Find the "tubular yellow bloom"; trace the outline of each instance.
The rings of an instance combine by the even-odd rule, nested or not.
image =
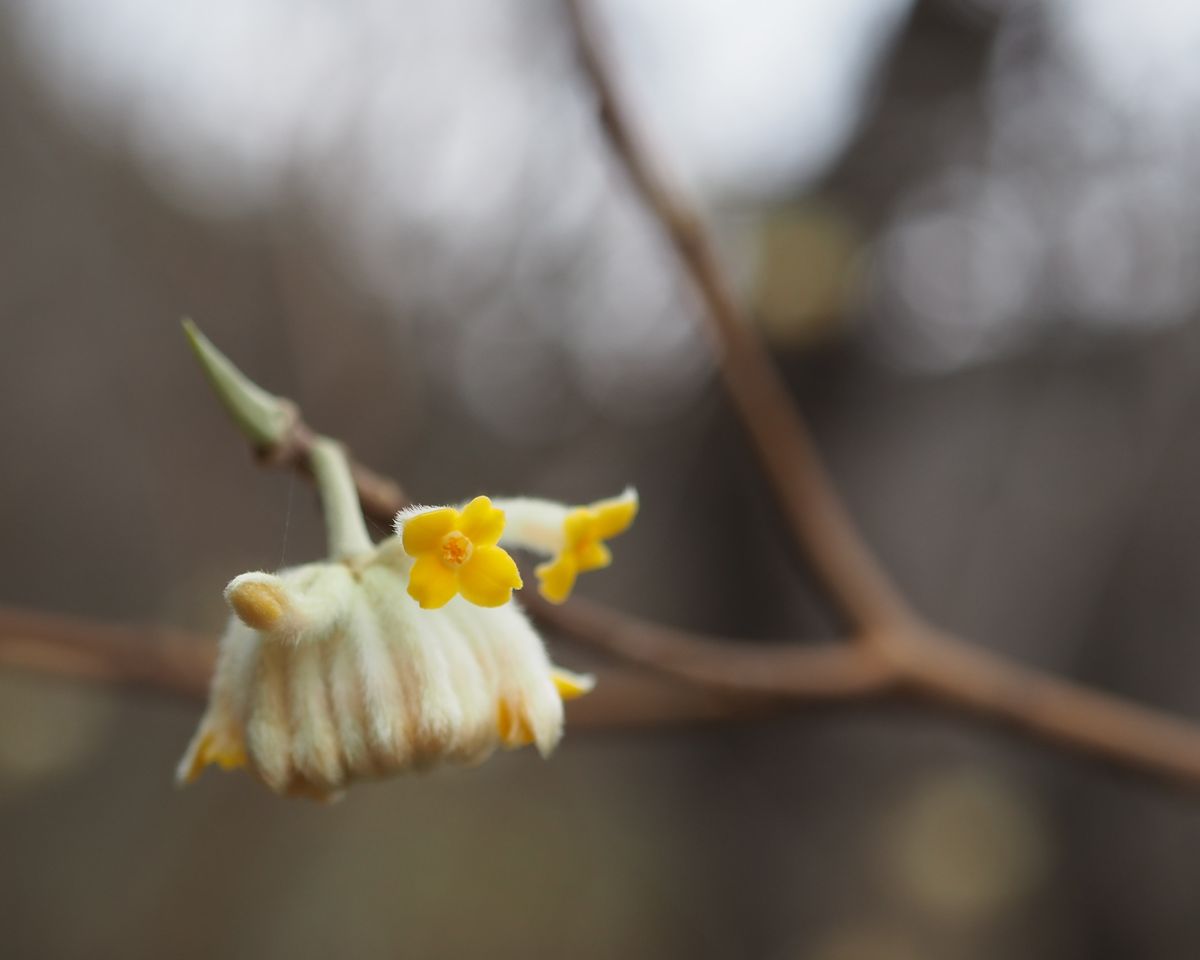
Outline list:
[[[408,593],[424,609],[439,609],[460,592],[471,603],[484,607],[498,607],[510,601],[513,591],[523,585],[515,563],[507,552],[497,545],[505,526],[505,512],[493,507],[489,497],[481,496],[471,501],[462,511],[447,507],[433,509],[417,508],[402,512],[396,519],[396,529],[401,536],[405,552],[415,559],[409,579]]]
[[[550,602],[562,603],[569,597],[578,574],[607,567],[613,558],[605,542],[628,529],[636,516],[639,504],[636,491],[629,487],[620,496],[595,502],[587,506],[570,508],[550,501],[527,499],[501,501],[511,521],[509,530],[501,537],[506,544],[528,548],[551,556],[551,560],[534,568],[539,580],[539,592]]]

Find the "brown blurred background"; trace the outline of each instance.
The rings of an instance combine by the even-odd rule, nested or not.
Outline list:
[[[753,638],[826,637],[835,628],[792,557],[713,375],[690,291],[605,151],[555,3],[2,0],[0,21],[0,602],[111,620],[220,630],[222,585],[240,571],[313,559],[323,544],[313,493],[304,483],[256,469],[195,370],[177,325],[188,314],[242,367],[428,503],[525,491],[579,503],[637,483],[645,509],[610,570],[584,581],[584,593],[672,623]],[[1200,451],[1197,447],[1200,277],[1200,7],[1115,0],[855,0],[841,4],[606,0],[600,8],[633,100],[659,151],[706,213],[868,539],[926,614],[998,651],[1189,716],[1200,717]],[[569,737],[549,764],[522,750],[482,767],[358,788],[332,809],[276,799],[245,777],[211,774],[182,794],[170,780],[200,707],[9,673],[0,677],[0,955],[18,957],[752,957],[832,960],[1200,956],[1200,799],[955,718],[911,708],[827,711],[722,728]]]

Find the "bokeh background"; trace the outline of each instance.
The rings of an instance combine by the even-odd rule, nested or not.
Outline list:
[[[523,491],[582,503],[636,482],[645,508],[612,569],[582,582],[583,593],[671,623],[750,638],[826,638],[835,627],[790,550],[715,379],[692,293],[604,147],[558,5],[550,2],[373,0],[1,0],[0,18],[0,602],[109,620],[220,630],[222,585],[236,572],[316,557],[323,537],[311,489],[255,467],[195,369],[177,325],[188,314],[241,366],[426,502]],[[835,3],[604,0],[597,8],[648,139],[714,228],[725,261],[786,374],[867,537],[923,612],[993,650],[1200,719],[1200,324],[1200,8],[1183,0],[847,0]],[[278,800],[246,778],[212,774],[180,794],[170,776],[201,709],[163,696],[121,694],[13,672],[0,675],[0,955],[16,957],[751,957],[829,960],[1200,956],[1200,798],[949,716],[904,707],[823,711],[737,726],[569,736],[549,764],[522,750],[482,767],[361,787],[332,809]],[[588,654],[561,647],[560,659],[585,668]]]

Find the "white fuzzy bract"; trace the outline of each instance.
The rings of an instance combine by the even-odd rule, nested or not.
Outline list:
[[[191,782],[208,763],[228,769],[245,766],[275,792],[324,798],[335,796],[349,781],[448,764],[476,764],[499,747],[534,743],[544,756],[554,748],[563,730],[562,683],[584,692],[591,682],[552,667],[540,638],[515,602],[483,609],[458,596],[439,609],[421,609],[405,590],[413,562],[393,537],[366,555],[283,570],[277,575],[249,572],[231,582],[225,593],[235,613],[225,634],[207,712],[177,771],[180,782]]]

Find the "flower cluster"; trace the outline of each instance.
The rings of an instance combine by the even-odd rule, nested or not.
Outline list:
[[[507,548],[526,548],[553,558],[537,569],[542,593],[556,602],[565,599],[578,573],[607,565],[611,559],[603,541],[629,527],[637,508],[636,496],[629,490],[622,497],[579,508],[537,500],[492,501],[479,496],[462,507],[410,508],[396,516],[395,535],[374,546],[354,526],[362,517],[334,511],[329,524],[341,530],[333,559],[272,573],[252,572],[234,578],[224,593],[234,615],[223,638],[208,709],[177,771],[181,782],[192,782],[208,764],[226,769],[247,768],[277,793],[330,799],[351,781],[448,763],[477,764],[498,748],[532,744],[547,756],[563,734],[563,701],[589,692],[593,680],[552,665],[541,640],[512,596],[523,582]],[[341,461],[333,454],[329,464],[316,464],[318,479],[334,492],[346,486]]]

